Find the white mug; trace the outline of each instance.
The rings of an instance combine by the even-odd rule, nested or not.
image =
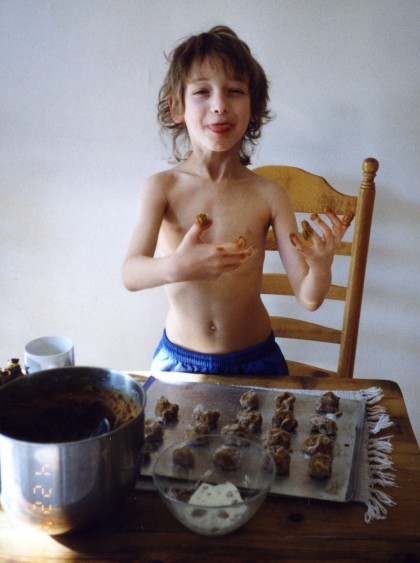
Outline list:
[[[57,336],[47,336],[38,338],[29,342],[25,347],[24,352],[24,361],[26,374],[32,374],[38,371],[55,368],[70,366],[74,366],[74,347],[72,342],[69,338]]]

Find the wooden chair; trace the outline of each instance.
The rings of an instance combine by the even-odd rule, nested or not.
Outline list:
[[[351,210],[355,212],[354,224],[351,228],[353,233],[352,242],[342,242],[336,254],[349,257],[348,264],[348,277],[347,286],[333,284],[325,299],[343,301],[342,322],[341,330],[297,319],[275,316],[270,316],[275,337],[333,343],[339,346],[337,371],[332,371],[288,360],[290,375],[303,375],[353,377],[357,341],[371,226],[375,195],[375,186],[374,179],[379,166],[378,161],[369,157],[363,161],[363,178],[357,196],[346,195],[336,190],[323,178],[300,169],[287,166],[264,166],[256,168],[254,172],[271,179],[286,187],[296,213],[310,214],[315,213],[323,214],[327,205],[339,216],[347,214]],[[263,273],[261,294],[294,296],[286,274],[276,273]],[[266,252],[278,251],[273,231],[270,229],[266,240]],[[352,232],[348,230],[345,239]]]

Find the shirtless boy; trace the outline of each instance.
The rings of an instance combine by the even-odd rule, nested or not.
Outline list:
[[[278,250],[298,302],[309,311],[317,309],[323,301],[331,282],[331,269],[334,253],[348,227],[346,219],[341,220],[331,211],[327,212],[330,225],[318,216],[310,217],[315,227],[311,235],[313,245],[309,248],[302,245],[297,237],[297,224],[286,190],[279,188],[278,184],[257,175],[248,168],[250,148],[260,134],[262,125],[269,119],[267,79],[261,66],[255,61],[246,45],[229,28],[218,26],[205,33],[187,39],[172,52],[168,73],[160,93],[159,116],[162,127],[172,130],[174,151],[180,164],[148,179],[140,191],[136,224],[122,270],[123,281],[127,289],[136,291],[165,284],[169,301],[166,329],[153,358],[151,370],[235,374],[287,374],[287,365],[272,332],[269,317],[260,297],[260,286],[264,257],[264,243],[268,227],[273,227],[278,245]],[[180,141],[188,141],[191,152],[184,158],[180,157]],[[205,214],[208,220],[196,221],[198,214]],[[160,255],[155,256],[159,237]]]

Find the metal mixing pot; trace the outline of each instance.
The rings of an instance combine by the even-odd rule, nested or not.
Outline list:
[[[131,377],[117,371],[87,367],[69,367],[43,371],[22,377],[0,389],[0,440],[1,504],[5,510],[22,521],[34,525],[52,535],[65,533],[95,523],[113,509],[117,510],[127,493],[134,487],[140,460],[140,451],[144,438],[144,411],[146,396],[142,386]]]

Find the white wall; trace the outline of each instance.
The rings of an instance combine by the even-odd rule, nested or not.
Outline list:
[[[416,432],[420,438],[419,348],[419,275],[418,242],[420,238],[419,151],[419,80],[418,65],[420,4],[415,0],[212,0],[1,0],[0,5],[0,102],[1,106],[0,227],[0,366],[11,356],[21,357],[25,342],[42,334],[68,334],[75,342],[77,363],[124,369],[147,369],[164,324],[166,304],[163,288],[132,295],[124,290],[120,281],[120,266],[133,224],[137,191],[144,177],[166,166],[166,151],[160,141],[155,116],[156,96],[166,69],[163,55],[181,38],[221,22],[231,26],[248,42],[270,77],[272,106],[278,118],[266,128],[253,164],[278,162],[310,169],[343,190],[355,193],[359,184],[361,160],[368,155],[380,159],[377,197],[355,376],[395,379],[402,387]]]

